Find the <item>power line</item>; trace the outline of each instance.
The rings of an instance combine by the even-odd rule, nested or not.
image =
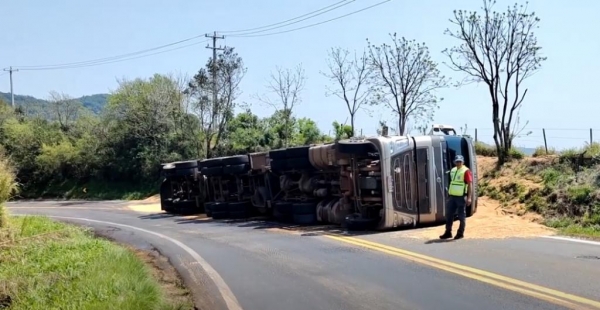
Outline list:
[[[234,32],[247,32],[240,34],[233,34],[229,36],[237,36],[254,34],[277,29],[292,25],[315,17],[337,9],[350,4],[357,0],[345,0],[337,3],[309,13],[300,16],[286,21],[273,24],[252,29],[245,30],[231,31]],[[268,28],[262,30],[252,31],[250,30],[258,29],[262,28]],[[274,27],[270,27],[272,26],[280,24],[285,24]],[[301,19],[300,18],[308,15],[312,15]],[[298,20],[290,23],[286,23],[298,19]],[[317,12],[319,14],[313,14]],[[224,33],[223,31],[219,33]],[[319,13],[319,11],[323,11]]]
[[[68,63],[48,65],[40,65],[18,66],[14,66],[16,67],[25,70],[39,69],[41,68],[45,69],[53,67],[58,67],[78,65],[82,65],[101,62],[120,59],[123,58],[138,55],[157,50],[167,47],[179,44],[193,40],[204,36],[202,35],[198,35],[189,38],[167,44],[151,48],[129,53],[108,57],[90,60]],[[199,42],[204,43],[205,41]]]
[[[229,35],[232,37],[258,37],[267,36],[286,33],[303,29],[316,26],[337,20],[345,17],[359,13],[391,1],[392,0],[386,0],[375,4],[356,11],[354,11],[344,15],[317,23],[312,24],[301,27],[291,29],[272,33],[252,35]]]
[[[78,68],[95,66],[114,63],[120,62],[142,58],[181,49],[196,45],[203,44],[209,40],[204,40],[202,41],[193,43],[181,46],[174,48],[161,51],[153,53],[134,57],[117,59],[110,61],[91,63],[86,63],[79,65],[74,65],[59,67],[34,68],[22,68],[19,70],[28,71],[37,71],[50,70],[71,69]]]
[[[13,72],[16,72],[20,70],[16,69],[13,69],[12,65],[11,67],[3,69],[3,70],[8,72],[10,76],[10,85],[11,101],[11,105],[14,109],[15,106],[14,101],[13,80]]]

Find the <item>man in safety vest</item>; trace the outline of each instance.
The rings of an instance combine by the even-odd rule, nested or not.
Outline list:
[[[462,155],[456,155],[454,162],[455,166],[450,172],[450,184],[448,190],[448,200],[446,206],[446,224],[445,233],[439,237],[442,239],[447,239],[452,238],[452,227],[454,219],[454,216],[457,212],[460,223],[457,234],[453,239],[460,239],[464,237],[465,224],[466,220],[466,206],[471,204],[472,179],[473,179],[471,171],[464,164],[464,159]]]

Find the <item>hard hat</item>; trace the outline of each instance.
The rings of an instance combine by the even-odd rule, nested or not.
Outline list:
[[[464,164],[464,157],[461,155],[456,155],[454,160],[455,164],[457,162],[463,162]]]

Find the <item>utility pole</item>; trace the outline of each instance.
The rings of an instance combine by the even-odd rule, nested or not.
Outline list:
[[[217,50],[224,50],[224,48],[216,46],[217,39],[224,39],[224,36],[217,36],[216,30],[213,35],[205,34],[205,37],[212,38],[212,47],[207,44],[206,48],[212,49],[213,51],[212,73],[213,103],[212,124],[214,124],[216,113],[214,113],[218,108],[218,102],[217,89],[218,91],[217,82],[217,68],[218,70],[217,61]],[[207,158],[210,158],[210,145],[207,145]]]
[[[205,37],[210,38],[212,38],[212,47],[208,45],[205,47],[213,50],[212,77],[213,83],[212,88],[213,86],[213,105],[216,106],[217,102],[217,50],[224,50],[224,48],[216,46],[217,39],[224,39],[224,36],[217,36],[216,31],[212,34],[214,35],[205,34]]]
[[[14,101],[13,82],[13,72],[16,72],[20,70],[16,69],[13,69],[12,66],[7,69],[3,69],[4,71],[8,71],[9,73],[10,79],[10,83],[11,101],[11,105],[13,109],[15,106]]]

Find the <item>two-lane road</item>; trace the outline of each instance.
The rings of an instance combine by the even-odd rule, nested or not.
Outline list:
[[[348,236],[332,232],[314,232],[279,229],[260,221],[215,222],[209,219],[199,220],[188,217],[176,217],[163,214],[143,214],[126,209],[124,202],[21,202],[8,204],[12,214],[38,214],[95,227],[117,239],[140,245],[150,244],[170,258],[192,291],[201,309],[291,310],[320,309],[525,309],[600,309],[600,244],[575,242],[545,238],[490,240],[465,239],[455,242],[429,243],[413,238],[403,238],[399,232]]]

